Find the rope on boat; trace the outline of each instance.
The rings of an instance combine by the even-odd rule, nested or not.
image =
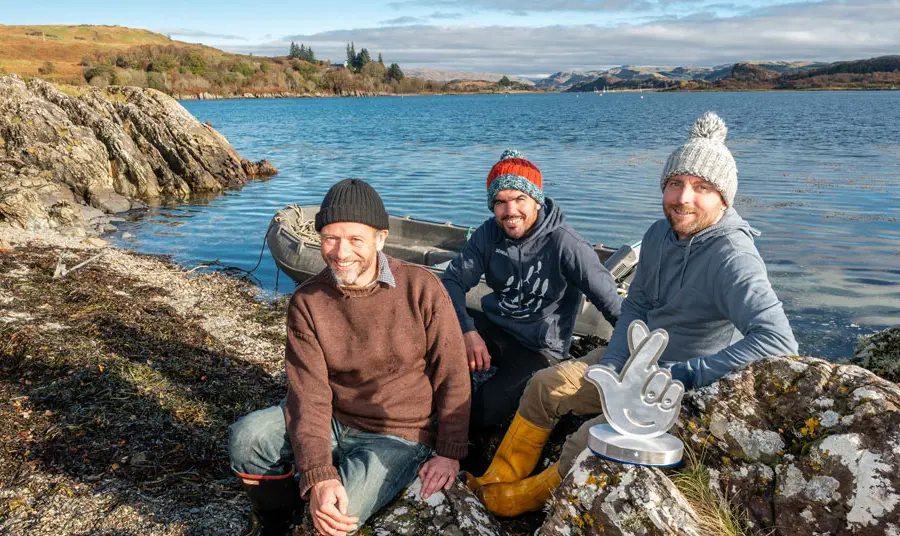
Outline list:
[[[289,231],[294,234],[304,242],[314,244],[320,244],[321,242],[319,233],[315,229],[315,223],[313,219],[303,220],[303,215],[301,209],[296,205],[290,205],[286,208],[291,209],[292,215],[276,215],[275,220]]]

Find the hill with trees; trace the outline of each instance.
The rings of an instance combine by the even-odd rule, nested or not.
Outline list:
[[[357,53],[355,43],[347,43],[347,61],[337,64],[318,58],[312,48],[303,43],[292,43],[282,57],[264,57],[228,53],[208,46],[177,41],[163,35],[144,30],[110,26],[80,26],[43,25],[39,26],[0,26],[0,73],[13,73],[23,77],[38,77],[58,84],[103,86],[118,85],[154,88],[179,98],[201,98],[271,96],[347,96],[461,92],[503,92],[519,90],[519,86],[490,83],[483,87],[472,88],[406,76],[398,63],[385,64],[381,54],[362,48]]]

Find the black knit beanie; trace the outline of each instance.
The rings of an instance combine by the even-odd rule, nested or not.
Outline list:
[[[353,222],[366,224],[378,230],[389,230],[389,219],[381,198],[371,185],[359,179],[345,179],[332,186],[325,196],[321,204],[320,209],[315,218],[315,229],[318,233],[323,227],[332,223],[345,222]]]

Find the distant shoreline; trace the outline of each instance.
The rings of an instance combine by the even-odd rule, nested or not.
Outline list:
[[[498,95],[521,94],[552,94],[565,92],[554,90],[515,90],[515,91],[445,92],[429,92],[397,94],[393,93],[367,93],[338,95],[332,94],[298,94],[286,92],[260,93],[248,93],[233,95],[220,95],[209,93],[203,93],[199,95],[186,94],[186,95],[173,94],[169,96],[180,101],[217,100],[243,100],[266,99],[281,99],[336,98],[399,97],[445,96],[458,95]]]
[[[179,101],[249,100],[280,99],[351,98],[388,97],[396,98],[411,97],[446,96],[507,95],[532,94],[564,94],[587,95],[595,93],[594,91],[535,90],[531,91],[519,90],[520,91],[474,92],[429,92],[402,94],[384,93],[342,95],[326,94],[294,94],[286,92],[230,95],[219,95],[206,93],[202,96],[189,94],[185,95],[171,94],[173,98]],[[900,91],[900,87],[896,88],[855,88],[832,87],[828,88],[805,88],[801,89],[787,88],[756,89],[752,88],[734,89],[657,89],[623,89],[609,90],[600,94],[639,93],[698,93],[785,92],[874,91],[881,92]]]

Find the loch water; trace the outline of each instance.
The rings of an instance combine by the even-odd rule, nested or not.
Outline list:
[[[141,252],[167,254],[189,268],[212,260],[249,270],[257,263],[263,238],[273,214],[288,203],[317,204],[332,183],[347,177],[361,177],[376,186],[390,213],[475,227],[489,216],[485,197],[485,175],[506,147],[519,149],[543,171],[545,193],[560,204],[573,227],[589,240],[613,246],[638,241],[651,222],[662,217],[659,175],[667,154],[686,139],[692,121],[706,110],[719,112],[730,129],[727,142],[738,164],[739,184],[735,207],[761,234],[755,242],[768,266],[770,279],[787,312],[804,354],[836,359],[852,354],[859,336],[900,323],[900,92],[839,92],[644,93],[495,95],[197,101],[182,104],[201,121],[210,122],[246,159],[268,159],[281,171],[273,180],[255,182],[211,200],[155,208],[130,214],[115,236],[118,243]],[[254,275],[267,291],[290,292],[294,286],[285,275],[279,277],[267,251]]]

